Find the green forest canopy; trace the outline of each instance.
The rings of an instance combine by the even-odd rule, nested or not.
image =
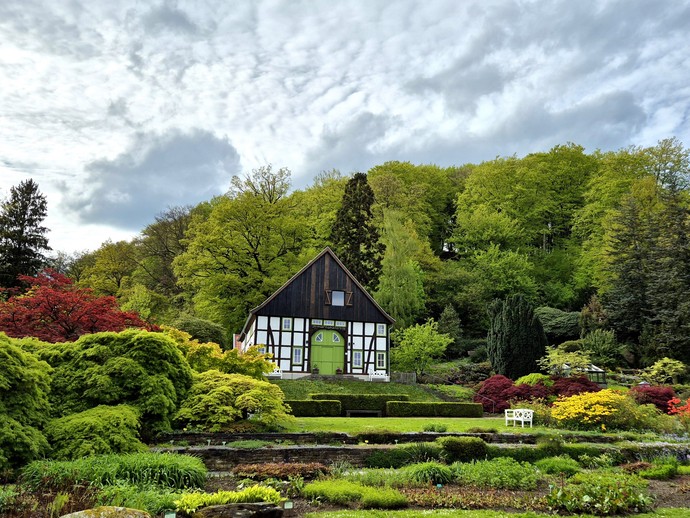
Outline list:
[[[615,151],[586,153],[582,147],[571,143],[522,157],[505,157],[451,168],[391,161],[371,168],[365,176],[376,198],[371,212],[385,247],[382,272],[373,294],[388,311],[405,326],[436,318],[448,304],[457,310],[465,337],[485,337],[489,322],[486,309],[494,299],[520,294],[536,307],[545,306],[577,312],[596,294],[602,303],[607,328],[614,330],[619,341],[626,342],[635,361],[649,362],[663,355],[690,362],[690,303],[684,301],[690,288],[690,252],[688,248],[688,191],[689,153],[677,139],[666,139],[651,147],[631,147]],[[73,257],[61,266],[78,284],[118,298],[124,309],[134,310],[158,323],[169,324],[185,313],[220,324],[230,333],[239,331],[249,310],[260,303],[332,240],[332,232],[349,177],[334,171],[321,173],[307,189],[290,191],[290,171],[267,166],[232,181],[229,193],[192,207],[172,209],[158,217],[130,242],[106,243],[98,250]],[[406,252],[396,256],[391,249],[399,242]]]

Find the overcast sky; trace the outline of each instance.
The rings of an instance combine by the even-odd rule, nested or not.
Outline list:
[[[0,4],[0,198],[23,179],[33,178],[48,197],[51,247],[66,251],[97,248],[103,240],[130,238],[167,207],[197,203],[227,190],[231,176],[267,164],[291,169],[295,187],[307,186],[316,173],[334,168],[350,174],[393,159],[449,166],[544,150],[569,141],[584,145],[587,151],[617,149],[630,145],[650,145],[673,135],[690,146],[690,1],[374,0],[213,0],[181,1],[55,0],[3,0]]]

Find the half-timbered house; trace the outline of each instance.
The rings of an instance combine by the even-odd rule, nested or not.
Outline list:
[[[308,375],[316,370],[321,376],[341,373],[371,380],[371,373],[387,375],[390,371],[390,328],[394,321],[380,306],[337,257],[331,249],[327,247],[264,302],[251,311],[240,336],[243,348],[258,344],[272,355],[283,378],[292,379]]]

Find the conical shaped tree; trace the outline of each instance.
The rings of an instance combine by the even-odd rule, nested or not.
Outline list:
[[[494,300],[489,309],[490,325],[487,337],[487,351],[493,370],[497,373],[513,379],[538,371],[537,360],[545,355],[547,340],[541,323],[536,315],[532,306],[522,295],[512,295],[503,300]]]
[[[338,212],[332,228],[331,239],[335,252],[351,272],[363,285],[372,290],[377,287],[381,269],[382,258],[385,247],[379,240],[379,232],[373,221],[372,207],[375,201],[373,191],[368,183],[366,173],[355,173],[346,185],[341,207]]]
[[[47,204],[45,196],[40,192],[38,186],[33,180],[29,179],[10,189],[10,197],[0,205],[0,287],[11,287],[19,285],[18,275],[34,275],[43,267],[45,260],[44,251],[50,250],[45,235],[48,229],[41,225],[47,214]]]

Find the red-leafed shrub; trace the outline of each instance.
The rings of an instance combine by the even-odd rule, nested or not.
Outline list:
[[[253,464],[241,464],[236,466],[233,470],[234,476],[263,480],[269,478],[274,478],[285,479],[298,476],[309,479],[328,474],[331,469],[322,463],[312,462],[310,463],[275,463]]]
[[[524,384],[515,385],[505,391],[505,396],[508,401],[521,401],[546,400],[552,393],[551,387],[547,387],[541,382],[534,385]]]
[[[671,409],[669,402],[676,397],[675,391],[669,386],[635,386],[630,389],[630,393],[638,404],[653,404],[660,410],[665,413],[669,413]]]
[[[551,387],[552,393],[560,397],[568,397],[585,392],[596,392],[601,390],[598,384],[590,380],[585,376],[572,376],[574,377],[554,378],[554,386]]]
[[[479,389],[474,397],[474,402],[482,404],[485,412],[501,412],[510,407],[507,396],[508,391],[513,388],[513,381],[502,375],[495,375],[482,382]]]

